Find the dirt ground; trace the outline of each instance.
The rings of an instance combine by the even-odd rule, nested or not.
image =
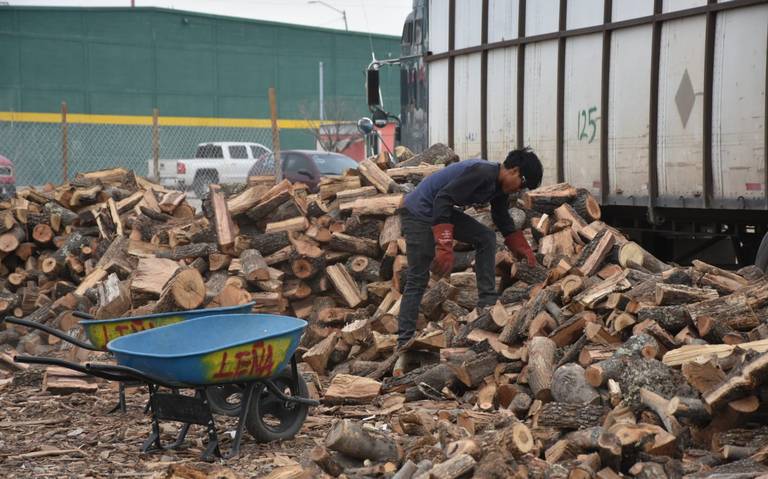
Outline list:
[[[145,388],[129,389],[127,413],[107,413],[117,401],[117,388],[107,383],[101,384],[96,394],[76,394],[56,396],[41,391],[41,375],[24,372],[11,382],[0,383],[0,469],[4,478],[104,478],[161,477],[171,463],[187,463],[203,468],[199,458],[203,448],[204,428],[193,425],[186,444],[179,450],[140,454],[139,449],[150,430],[150,417],[142,412],[148,396]],[[332,420],[332,416],[318,415],[325,408],[316,408],[307,419],[300,433],[292,440],[280,443],[258,444],[246,432],[239,457],[220,463],[245,477],[262,477],[276,467],[306,462],[307,453],[322,439]],[[234,431],[234,420],[217,416],[219,436],[224,439],[225,451],[231,445],[228,432]],[[177,430],[177,424],[167,422],[163,426],[164,440],[171,439]]]

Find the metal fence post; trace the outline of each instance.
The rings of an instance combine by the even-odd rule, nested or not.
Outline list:
[[[277,107],[276,92],[274,87],[269,87],[269,99],[271,120],[273,153],[275,160],[275,178],[277,182],[281,172],[280,143],[280,138],[278,122],[278,114]]]
[[[153,169],[153,173],[155,180],[159,182],[160,177],[159,168],[159,129],[158,125],[159,121],[159,111],[158,107],[153,109],[152,132],[152,149]]]
[[[61,105],[61,121],[62,143],[62,165],[63,181],[65,184],[68,180],[68,138],[67,109],[67,104],[64,100]]]

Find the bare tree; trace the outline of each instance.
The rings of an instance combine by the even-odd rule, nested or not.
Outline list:
[[[355,109],[350,106],[349,102],[339,98],[332,98],[324,101],[324,120],[319,120],[318,101],[306,102],[299,104],[299,110],[301,114],[308,123],[308,130],[325,151],[334,152],[343,151],[349,144],[363,139],[362,135],[358,132],[356,126]]]

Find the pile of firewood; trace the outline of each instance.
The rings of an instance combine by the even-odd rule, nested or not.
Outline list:
[[[404,376],[390,376],[400,350],[395,350],[398,312],[407,267],[406,248],[396,211],[406,191],[457,158],[446,146],[438,145],[389,169],[386,161],[367,160],[345,176],[323,179],[317,192],[270,177],[252,177],[247,185],[227,189],[214,184],[197,215],[180,192],[169,191],[121,169],[83,174],[65,186],[23,191],[0,207],[4,277],[0,297],[0,312],[32,319],[78,335],[75,308],[105,318],[256,302],[255,312],[295,315],[309,322],[298,353],[311,393],[327,406],[370,405],[394,412],[417,400],[421,406],[377,423],[340,419],[312,455],[313,463],[328,475],[444,478],[475,477],[656,477],[768,470],[768,439],[762,383],[768,375],[768,278],[752,266],[733,273],[698,261],[688,268],[665,264],[600,219],[600,206],[588,192],[563,184],[544,187],[518,197],[509,210],[518,228],[524,228],[540,262],[535,268],[514,260],[499,235],[496,262],[500,300],[493,308],[477,312],[473,246],[457,242],[454,269],[449,278],[433,278],[422,302],[417,336],[406,347],[411,364]],[[0,338],[22,352],[38,354],[57,348],[57,338],[8,326]],[[465,212],[491,226],[489,209],[471,208]]]

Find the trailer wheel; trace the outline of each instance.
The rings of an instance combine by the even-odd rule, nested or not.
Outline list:
[[[761,269],[764,273],[768,274],[768,231],[764,236],[758,249],[755,262],[755,265]]]
[[[308,406],[301,404],[283,401],[278,398],[263,385],[255,393],[246,421],[246,430],[259,442],[267,442],[290,439],[298,433],[303,424],[308,412]],[[308,397],[308,390],[304,380],[299,374],[297,384],[293,379],[290,367],[286,367],[280,374],[272,378],[273,383],[288,396],[297,396]]]
[[[217,414],[235,417],[239,416],[241,409],[241,404],[243,389],[242,385],[234,384],[225,384],[227,385],[213,386],[206,388],[205,392],[212,411]]]

